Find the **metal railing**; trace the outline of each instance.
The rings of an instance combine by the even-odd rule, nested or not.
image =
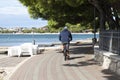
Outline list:
[[[104,30],[106,31],[101,31],[99,37],[99,45],[100,49],[108,51],[113,53],[118,54],[120,55],[120,31],[116,31]]]

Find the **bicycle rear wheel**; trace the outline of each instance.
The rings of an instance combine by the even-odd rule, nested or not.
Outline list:
[[[65,61],[69,59],[68,53],[69,51],[68,50],[68,46],[66,42],[64,45],[64,50],[63,51],[64,55],[64,59]]]
[[[64,58],[65,62],[67,59],[68,61],[70,57],[67,53],[67,50],[65,51],[64,52]]]
[[[67,53],[65,49],[64,54],[64,59],[66,62],[67,58]]]

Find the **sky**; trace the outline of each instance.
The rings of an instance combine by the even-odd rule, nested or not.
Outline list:
[[[29,14],[26,7],[21,4],[18,0],[0,0],[0,27],[6,28],[21,27],[42,27],[46,25],[47,25],[47,20],[45,20],[41,19],[41,18],[36,20],[29,17],[31,16]]]

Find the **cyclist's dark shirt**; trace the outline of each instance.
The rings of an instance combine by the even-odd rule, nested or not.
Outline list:
[[[64,30],[60,32],[59,39],[61,42],[65,42],[68,43],[72,40],[72,36],[70,31],[66,29],[64,29]]]

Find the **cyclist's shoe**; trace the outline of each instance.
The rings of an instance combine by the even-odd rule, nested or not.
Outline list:
[[[70,56],[68,54],[67,57],[68,61],[70,58]]]
[[[66,62],[66,57],[64,59]]]
[[[67,54],[64,53],[64,60],[66,61],[68,58]]]
[[[64,58],[65,62],[67,60],[67,56],[65,56]]]
[[[65,62],[67,60],[69,60],[70,56],[68,55],[64,57]]]

